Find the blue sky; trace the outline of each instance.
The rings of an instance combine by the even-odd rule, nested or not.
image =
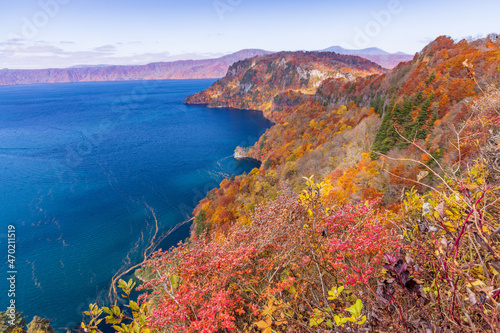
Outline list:
[[[440,35],[448,35],[454,38],[500,33],[500,0],[477,0],[473,2],[398,0],[376,1],[358,0],[347,1],[245,0],[24,0],[0,0],[0,68],[32,68],[65,67],[81,64],[142,64],[155,61],[167,61],[181,59],[214,57],[248,48],[258,48],[272,51],[289,50],[319,50],[335,45],[357,49],[369,47],[378,47],[391,52],[401,51],[412,54],[419,51],[430,41]]]

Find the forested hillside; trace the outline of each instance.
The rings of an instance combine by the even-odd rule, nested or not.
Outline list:
[[[331,78],[343,79],[352,81],[359,77],[364,77],[368,75],[381,73],[386,70],[376,64],[361,57],[343,55],[327,52],[282,52],[269,55],[247,59],[234,64],[229,68],[226,76],[207,89],[186,99],[187,104],[208,104],[211,108],[220,106],[247,109],[263,110],[266,114],[273,109],[273,98],[284,91],[293,91],[306,95],[314,94],[319,85],[326,79]]]
[[[428,45],[409,62],[402,63],[389,72],[360,57],[321,53],[280,53],[261,56],[239,62],[230,67],[226,76],[205,91],[189,97],[185,102],[260,110],[275,123],[249,151],[249,155],[262,161],[262,166],[248,174],[225,180],[197,205],[192,238],[167,251],[158,251],[143,267],[140,306],[132,301],[129,306],[135,313],[116,330],[126,332],[202,332],[500,332],[500,205],[498,201],[500,193],[500,37],[492,34],[487,38],[469,42],[440,37]],[[125,318],[117,307],[105,308],[107,322],[117,325]],[[92,304],[86,327],[93,328],[102,310]],[[122,281],[120,285],[128,296],[133,286]]]

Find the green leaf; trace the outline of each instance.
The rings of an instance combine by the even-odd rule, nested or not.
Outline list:
[[[333,300],[337,299],[340,294],[344,289],[344,286],[339,286],[341,287],[332,287],[332,288],[328,293],[329,295],[328,300]]]
[[[344,325],[347,321],[347,318],[342,318],[337,315],[335,315],[334,318],[336,325],[339,326],[344,327]]]
[[[127,287],[127,283],[122,279],[121,278],[118,282],[118,287],[122,289]]]
[[[178,276],[174,274],[174,275],[171,276],[170,279],[171,284],[174,289],[178,288],[179,282],[179,276]]]
[[[113,325],[113,328],[117,331],[123,333],[125,333],[125,331],[122,327],[115,325]]]
[[[128,307],[134,311],[139,311],[139,307],[137,303],[138,302],[132,301],[130,301],[129,305],[127,305]]]
[[[107,324],[119,324],[121,321],[121,319],[118,319],[111,315],[110,316],[106,316],[105,319]]]
[[[146,326],[146,321],[147,317],[145,315],[141,315],[138,319],[139,323],[140,324],[144,326]]]
[[[310,321],[310,327],[313,327],[321,324],[324,320],[323,318],[311,318]]]
[[[358,316],[360,315],[362,310],[363,304],[361,300],[362,299],[357,299],[356,304],[355,302],[356,315]]]
[[[280,275],[280,281],[283,282],[289,277],[289,273],[287,269],[285,269]]]
[[[363,305],[361,299],[357,299],[356,303],[350,307],[346,309],[345,310],[351,313],[353,317],[359,317],[361,313],[362,307]]]
[[[361,325],[367,320],[366,315],[364,315],[361,320],[356,323],[359,325]]]
[[[356,310],[355,311],[354,306],[352,306],[344,310],[346,311],[350,313],[351,313],[352,316],[355,316]]]
[[[120,316],[121,312],[120,308],[119,307],[115,305],[116,306],[112,306],[112,310],[114,315],[118,317]]]

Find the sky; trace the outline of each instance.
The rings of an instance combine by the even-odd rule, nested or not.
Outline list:
[[[294,0],[22,0],[0,0],[0,68],[27,69],[109,64],[143,64],[159,61],[211,58],[245,49],[255,48],[273,51],[319,50],[338,45],[350,49],[377,47],[392,53],[398,51],[413,54],[440,35],[446,35],[456,39],[483,36],[493,33],[500,33],[500,0],[455,1],[425,0],[331,0],[327,1],[311,0],[302,1]]]

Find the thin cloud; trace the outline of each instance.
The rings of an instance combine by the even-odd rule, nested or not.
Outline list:
[[[24,39],[18,38],[11,38],[6,40],[8,41],[0,42],[0,47],[3,46],[19,45],[23,45]]]
[[[84,65],[89,66],[106,64],[115,65],[144,65],[149,63],[162,62],[168,62],[180,60],[195,60],[215,58],[225,55],[225,53],[200,53],[188,52],[181,54],[172,55],[169,51],[129,54],[120,55],[118,51],[119,47],[119,43],[104,45],[87,50],[64,50],[65,45],[70,46],[75,43],[71,41],[64,41],[56,42],[52,45],[42,41],[35,42],[23,41],[26,45],[17,40],[11,43],[9,42],[0,43],[0,68],[24,69],[65,68]],[[144,44],[139,41],[130,41],[125,44]]]
[[[93,51],[105,53],[112,53],[116,51],[116,47],[113,45],[108,44],[110,45],[105,45],[98,47],[94,48]]]
[[[4,53],[21,54],[32,54],[45,53],[58,54],[65,53],[63,49],[51,45],[45,44],[37,44],[30,46],[13,45],[11,44],[6,47],[3,51]]]
[[[26,39],[18,38],[10,38],[12,39],[8,39],[7,42],[8,43],[15,45],[21,45],[25,40]]]
[[[0,50],[0,68],[23,69],[33,69],[54,68],[53,64],[57,62],[59,68],[65,68],[84,65],[89,66],[95,66],[104,64],[115,65],[144,65],[149,63],[162,62],[168,62],[180,60],[194,60],[201,59],[216,58],[223,54],[205,54],[189,53],[177,55],[172,55],[168,52],[148,53],[137,54],[129,56],[111,56],[105,53],[92,50],[90,51],[72,51],[74,52],[60,51],[51,54],[43,53],[4,54]]]

